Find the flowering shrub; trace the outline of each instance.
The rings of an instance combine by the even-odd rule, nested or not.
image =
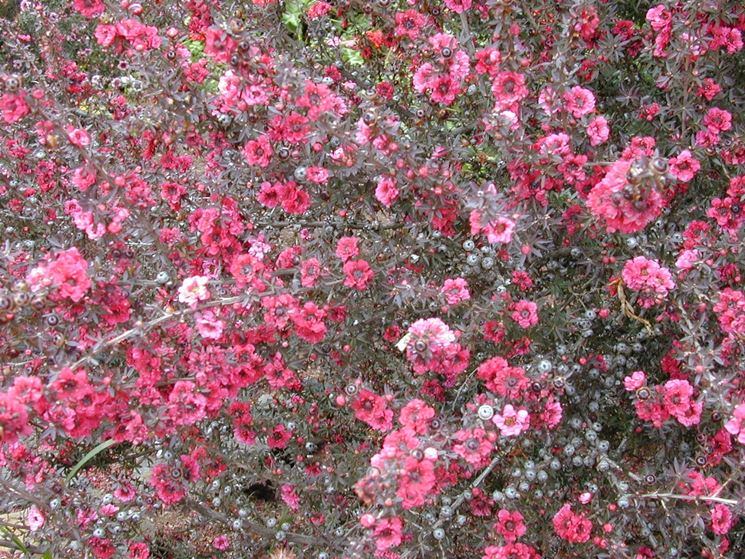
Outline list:
[[[0,224],[0,547],[33,557],[274,557],[360,558],[479,557],[485,559],[742,557],[745,546],[745,290],[742,285],[745,226],[745,8],[729,0],[637,2],[486,0],[265,0],[49,1],[6,2],[0,20]]]

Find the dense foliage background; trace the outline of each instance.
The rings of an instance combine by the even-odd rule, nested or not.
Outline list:
[[[745,459],[745,291],[742,285],[745,210],[745,7],[737,1],[347,0],[29,1],[3,2],[0,24],[0,545],[10,555],[51,558],[294,558],[737,558],[745,555],[743,463]]]

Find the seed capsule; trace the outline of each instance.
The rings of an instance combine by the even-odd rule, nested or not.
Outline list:
[[[487,421],[492,418],[494,414],[494,410],[492,406],[488,405],[481,405],[478,410],[478,415],[481,420]]]
[[[668,161],[663,158],[655,158],[652,162],[652,170],[659,174],[663,174],[667,171],[668,167]]]

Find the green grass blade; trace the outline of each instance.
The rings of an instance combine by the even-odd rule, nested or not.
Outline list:
[[[66,477],[66,483],[73,479],[80,469],[87,463],[97,455],[116,443],[112,438],[101,443],[88,452],[70,471]]]
[[[30,555],[30,552],[21,539],[16,536],[11,530],[4,526],[0,526],[0,531],[9,537],[19,550],[26,555]]]

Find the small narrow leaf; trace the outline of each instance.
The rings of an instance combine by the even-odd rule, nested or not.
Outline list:
[[[80,469],[87,463],[97,455],[113,445],[116,441],[109,439],[99,444],[86,454],[71,470],[66,477],[66,483],[73,479]]]

